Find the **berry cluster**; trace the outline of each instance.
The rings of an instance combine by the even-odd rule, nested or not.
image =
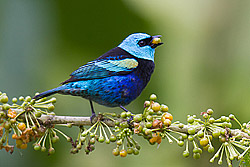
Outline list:
[[[139,114],[135,115],[133,120],[134,122],[134,133],[139,134],[137,135],[142,136],[149,141],[150,144],[161,143],[162,139],[167,138],[171,141],[173,141],[171,139],[173,136],[169,134],[169,127],[172,123],[173,117],[168,111],[168,106],[164,105],[166,104],[162,104],[160,105],[157,101],[156,103],[157,98],[155,94],[150,95],[150,101],[145,101],[144,106],[144,110],[143,114]]]
[[[145,139],[152,145],[157,144],[159,147],[163,139],[167,139],[171,143],[175,142],[181,147],[185,146],[183,153],[183,157],[189,157],[191,151],[190,146],[192,146],[193,159],[200,159],[203,150],[215,155],[213,155],[209,162],[213,163],[218,157],[218,164],[222,164],[223,157],[225,157],[228,166],[232,166],[232,160],[240,160],[241,165],[250,166],[250,122],[241,124],[233,114],[226,116],[222,116],[217,119],[213,117],[213,110],[211,109],[201,113],[202,118],[199,118],[195,115],[188,115],[186,124],[177,121],[173,123],[173,116],[169,113],[169,109],[167,105],[158,103],[156,95],[152,94],[149,101],[145,101],[144,106],[144,111],[140,114],[133,114],[130,112],[122,112],[121,114],[111,113],[99,113],[97,117],[93,119],[93,124],[87,117],[81,117],[87,119],[85,123],[69,119],[69,121],[53,122],[50,116],[57,117],[52,111],[55,109],[54,105],[56,98],[34,100],[29,96],[25,97],[13,98],[11,104],[8,103],[9,99],[6,93],[0,93],[0,149],[4,149],[11,154],[14,150],[14,146],[9,144],[10,135],[15,140],[17,148],[22,149],[27,148],[27,143],[35,140],[33,145],[34,150],[43,152],[48,151],[48,155],[56,153],[53,144],[59,140],[58,134],[62,135],[66,140],[72,144],[71,154],[78,153],[83,147],[86,154],[94,151],[96,142],[109,144],[116,143],[116,146],[111,153],[116,156],[125,157],[128,155],[138,155],[141,148],[139,144],[134,138],[135,135],[141,136]],[[74,125],[79,127],[78,138],[74,140],[55,127],[57,125],[71,127]],[[215,151],[213,144],[217,139],[222,145]],[[240,127],[240,129],[232,129],[232,121],[235,121]]]
[[[124,113],[126,112],[122,112],[121,115],[122,118],[126,120],[121,122],[122,123],[116,122],[115,130],[118,134],[116,135],[117,137],[116,147],[112,152],[113,155],[116,156],[120,155],[122,157],[126,157],[128,153],[130,156],[131,154],[136,155],[140,154],[139,153],[140,148],[141,148],[138,142],[134,140],[133,136],[134,134],[133,127],[131,122],[133,122],[131,118],[131,116],[133,117],[130,112]]]
[[[109,144],[110,142],[114,142],[116,141],[116,137],[112,132],[112,131],[108,125],[103,120],[107,118],[104,115],[100,114],[97,116],[97,120],[89,129],[83,128],[85,127],[80,127],[80,133],[79,131],[78,137],[75,142],[75,144],[71,145],[74,147],[71,149],[71,153],[76,154],[74,153],[78,153],[81,148],[82,150],[82,145],[85,145],[84,149],[86,154],[88,154],[93,151],[94,151],[96,141],[100,143],[104,143]]]
[[[150,142],[150,144],[161,143],[162,138],[167,137],[170,141],[172,136],[169,133],[169,127],[174,117],[168,112],[168,107],[165,105],[161,105],[157,102],[155,102],[156,98],[154,94],[150,96],[150,101],[146,101],[144,105],[144,110],[143,114],[133,114],[130,112],[122,112],[121,114],[111,113],[103,113],[98,115],[94,124],[88,128],[80,126],[80,131],[78,137],[72,146],[71,153],[78,153],[81,149],[84,144],[84,149],[87,155],[88,154],[93,151],[94,151],[96,142],[109,144],[111,142],[116,142],[116,148],[113,149],[112,153],[116,156],[120,155],[121,157],[125,157],[129,154],[138,155],[141,147],[138,142],[134,140],[133,135],[136,134],[142,136]],[[112,122],[108,125],[106,123],[107,121]],[[111,124],[113,126],[109,126]]]
[[[235,134],[234,129],[231,129],[232,125],[231,121],[236,121],[240,126],[242,131],[248,132],[248,136],[249,134],[249,129],[246,129],[247,123],[242,126],[232,113],[228,116],[222,116],[216,120],[213,116],[212,118],[213,110],[209,109],[205,112],[201,113],[203,120],[196,118],[196,115],[191,116],[189,114],[187,118],[188,125],[181,124],[183,123],[178,124],[178,127],[187,129],[187,135],[183,135],[179,137],[179,140],[182,141],[186,140],[186,148],[183,154],[184,157],[188,157],[190,153],[189,152],[189,141],[193,146],[193,159],[199,159],[201,155],[202,150],[207,151],[210,153],[214,153],[215,150],[212,144],[212,140],[217,137],[221,143],[221,146],[210,160],[212,164],[216,158],[219,158],[218,163],[220,166],[222,163],[222,159],[225,154],[227,165],[232,167],[232,160],[241,160],[246,153],[247,153],[250,148],[250,140],[249,136],[242,137],[242,134]],[[239,149],[245,150],[241,153],[237,150]]]
[[[27,144],[33,140],[44,138],[44,136],[47,136],[48,130],[45,126],[39,122],[39,118],[43,114],[52,114],[47,111],[51,111],[55,108],[53,104],[57,100],[54,98],[47,100],[45,98],[35,101],[29,96],[25,97],[21,96],[17,99],[18,98],[12,98],[12,105],[8,104],[9,99],[6,93],[0,92],[0,101],[3,105],[0,105],[0,149],[4,148],[8,152],[12,153],[14,150],[14,146],[9,144],[9,137],[12,133],[12,137],[16,142],[16,147],[20,149],[27,149]],[[38,148],[38,144],[35,145],[36,151]],[[18,104],[18,99],[21,104]]]

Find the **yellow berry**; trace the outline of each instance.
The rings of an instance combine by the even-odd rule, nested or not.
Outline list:
[[[167,112],[168,110],[168,106],[167,106],[163,104],[161,106],[161,111],[163,112]]]
[[[156,102],[152,104],[152,109],[156,112],[160,111],[161,106],[160,105],[160,104]]]
[[[171,121],[169,119],[165,119],[163,123],[165,126],[170,126],[171,125]]]
[[[23,131],[26,129],[26,125],[24,123],[20,123],[17,125],[20,130]]]
[[[17,139],[18,138],[17,134],[13,134],[12,137],[12,139]]]
[[[200,141],[200,145],[204,147],[208,145],[209,142],[207,138],[205,137],[203,138],[201,138]]]
[[[127,155],[127,151],[123,149],[120,151],[120,156],[122,157],[126,157]]]
[[[118,156],[119,154],[120,153],[118,148],[116,148],[112,150],[112,154],[115,156]]]
[[[173,118],[172,114],[166,112],[166,113],[163,114],[161,118],[161,120],[163,123],[165,119],[169,119],[171,122],[173,119]]]
[[[157,44],[161,43],[161,39],[159,38],[153,38],[152,43],[153,44]]]

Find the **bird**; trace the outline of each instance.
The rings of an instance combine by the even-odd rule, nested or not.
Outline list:
[[[103,55],[94,60],[87,63],[70,74],[70,78],[60,84],[62,85],[34,96],[33,99],[40,99],[57,93],[65,95],[79,96],[89,100],[92,114],[90,118],[91,120],[96,116],[93,105],[93,101],[99,104],[109,107],[119,107],[125,111],[129,111],[123,106],[127,105],[139,96],[148,83],[155,68],[154,60],[155,48],[163,44],[161,41],[161,35],[151,36],[145,33],[133,33],[127,37],[116,47],[103,54]]]

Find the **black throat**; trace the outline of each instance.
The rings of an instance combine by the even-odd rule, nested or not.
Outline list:
[[[137,60],[139,64],[136,70],[135,69],[135,74],[139,76],[146,84],[148,83],[154,70],[155,66],[154,62],[153,61],[144,59],[136,58],[136,60]]]

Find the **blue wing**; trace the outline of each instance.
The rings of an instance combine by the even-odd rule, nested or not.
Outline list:
[[[130,55],[126,55],[129,53],[126,53],[122,55],[115,52],[111,50],[104,55],[93,61],[87,63],[79,68],[71,74],[71,78],[67,80],[62,83],[63,84],[70,82],[78,81],[81,80],[85,80],[103,78],[116,75],[123,75],[127,74],[131,72],[138,67],[138,61]],[[117,55],[114,54],[116,53]]]

